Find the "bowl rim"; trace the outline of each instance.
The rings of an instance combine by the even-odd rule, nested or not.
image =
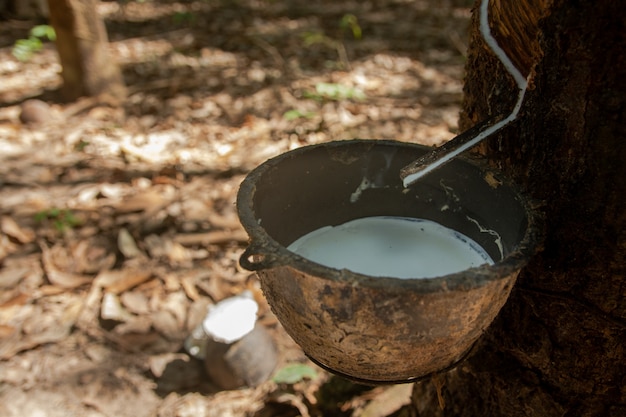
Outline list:
[[[471,159],[459,155],[455,159],[495,175],[502,183],[513,191],[527,214],[528,223],[523,237],[513,250],[502,259],[491,265],[486,264],[443,276],[423,278],[406,278],[373,276],[342,269],[332,268],[307,259],[291,251],[271,237],[256,219],[254,209],[254,199],[257,181],[268,171],[280,163],[283,159],[308,152],[317,148],[349,146],[354,143],[388,146],[412,147],[427,150],[432,148],[420,144],[384,139],[350,139],[326,142],[303,146],[283,153],[267,160],[249,172],[240,185],[237,195],[236,205],[240,221],[249,236],[249,244],[240,257],[240,263],[245,269],[256,271],[280,267],[290,267],[303,273],[333,282],[365,287],[416,291],[422,293],[428,293],[442,291],[466,291],[483,286],[491,282],[514,276],[538,250],[543,239],[542,217],[530,198],[520,190],[518,186],[500,172],[487,164],[485,160]]]

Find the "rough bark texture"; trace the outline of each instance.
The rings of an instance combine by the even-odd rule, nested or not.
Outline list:
[[[508,302],[467,361],[433,383],[417,384],[414,389],[414,409],[423,416],[593,416],[614,417],[626,415],[626,141],[625,117],[626,109],[626,9],[622,3],[611,0],[585,1],[560,1],[520,0],[519,10],[538,10],[537,28],[533,28],[528,14],[506,11],[514,2],[492,1],[492,26],[500,43],[524,73],[532,72],[530,56],[541,58],[534,69],[534,78],[520,120],[483,145],[480,151],[523,186],[542,205],[546,220],[546,239],[541,251],[522,273]],[[465,127],[494,114],[508,114],[517,96],[515,85],[483,42],[478,31],[476,9],[471,37],[462,123]],[[529,52],[514,52],[526,45]]]
[[[82,96],[96,96],[104,94],[119,98],[125,95],[125,90],[120,70],[110,57],[108,51],[108,40],[103,21],[97,13],[96,8],[97,0],[48,0],[50,12],[50,21],[56,32],[57,37],[56,44],[62,66],[63,94],[69,100],[74,100]]]

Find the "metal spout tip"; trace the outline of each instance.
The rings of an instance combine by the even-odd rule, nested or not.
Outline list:
[[[502,122],[496,123],[496,119],[492,118],[478,123],[471,128],[438,147],[425,154],[400,170],[400,177],[405,188],[409,187],[428,174],[449,162],[455,157],[476,145],[495,131],[492,127],[499,125]]]

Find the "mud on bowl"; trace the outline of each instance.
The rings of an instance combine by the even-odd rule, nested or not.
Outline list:
[[[400,169],[427,151],[427,147],[401,142],[377,140],[348,140],[309,146],[285,153],[264,163],[252,171],[241,184],[237,200],[239,217],[251,240],[240,260],[242,266],[257,273],[267,300],[285,329],[311,359],[328,370],[357,381],[371,383],[400,383],[413,381],[453,366],[460,361],[493,320],[507,299],[520,269],[534,252],[537,244],[536,216],[525,198],[497,172],[459,158],[426,177],[409,189],[404,189],[399,177]],[[495,263],[433,278],[398,278],[374,276],[326,266],[309,260],[287,249],[290,244],[302,236],[317,229],[371,216],[391,216],[428,219],[464,234],[482,246]]]

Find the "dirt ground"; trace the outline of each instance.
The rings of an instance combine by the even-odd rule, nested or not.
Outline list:
[[[234,203],[238,186],[248,171],[272,156],[308,144],[352,138],[391,139],[437,145],[454,136],[462,92],[462,79],[470,1],[455,0],[287,1],[264,0],[146,1],[101,2],[98,10],[105,19],[113,58],[122,66],[129,95],[122,107],[84,100],[74,103],[59,102],[60,66],[53,43],[24,63],[10,53],[17,39],[26,38],[37,20],[0,20],[0,415],[5,417],[108,416],[372,416],[409,415],[410,386],[363,387],[332,376],[313,365],[284,332],[261,297],[255,277],[237,264],[248,239],[238,220]],[[256,387],[222,391],[206,375],[202,362],[186,353],[184,341],[214,303],[249,288],[261,303],[260,321],[273,335],[281,355],[277,371],[291,364],[303,364],[312,372],[293,381],[269,380]],[[44,100],[34,119],[19,119],[29,97]]]

